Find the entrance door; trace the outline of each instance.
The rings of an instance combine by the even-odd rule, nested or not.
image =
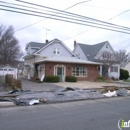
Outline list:
[[[57,70],[57,76],[59,76],[61,82],[62,80],[62,67],[58,67]]]

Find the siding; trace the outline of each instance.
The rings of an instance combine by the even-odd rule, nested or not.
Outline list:
[[[89,60],[87,58],[78,44],[77,43],[75,50],[74,48],[74,53],[79,57],[81,58],[79,59]]]
[[[56,54],[53,54],[54,48],[59,48],[60,54],[58,55],[63,56],[71,57],[73,55],[60,43],[53,43],[47,47],[40,52],[41,55],[44,56],[48,56],[46,57],[53,56]]]

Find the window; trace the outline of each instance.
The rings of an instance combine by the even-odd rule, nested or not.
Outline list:
[[[118,67],[116,66],[111,66],[110,68],[110,72],[118,72]]]
[[[4,69],[4,71],[7,71],[7,69]]]
[[[78,77],[86,77],[87,75],[87,69],[84,67],[73,67],[72,71],[72,75]]]
[[[103,58],[106,59],[111,59],[111,53],[103,53]]]
[[[3,71],[3,69],[0,69],[0,71]]]
[[[9,71],[13,71],[13,69],[9,69]]]
[[[54,48],[53,54],[58,55],[60,54],[59,48]]]

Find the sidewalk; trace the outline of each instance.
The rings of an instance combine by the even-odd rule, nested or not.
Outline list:
[[[111,83],[103,82],[94,82],[84,81],[72,82],[74,83],[70,82],[66,82],[50,83],[37,83],[30,81],[26,79],[21,79],[22,81],[22,86],[24,87],[21,87],[25,90],[40,91],[48,91],[54,89],[56,89],[64,87],[64,88],[69,87],[74,87],[84,89],[100,88],[103,88],[105,86],[110,86],[125,87],[129,87],[130,85],[130,84],[123,84],[119,82],[120,83],[116,82]]]
[[[64,87],[76,87],[84,89],[99,88],[103,88],[105,86],[110,86],[125,87],[130,87],[130,84],[127,84],[123,83],[123,84],[119,82],[114,82],[110,83],[104,82],[95,82],[83,81],[79,81],[75,83],[65,82],[54,83],[52,84]]]

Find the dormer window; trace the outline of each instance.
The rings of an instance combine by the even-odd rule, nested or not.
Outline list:
[[[59,55],[60,53],[59,48],[54,48],[53,54],[55,55]]]

